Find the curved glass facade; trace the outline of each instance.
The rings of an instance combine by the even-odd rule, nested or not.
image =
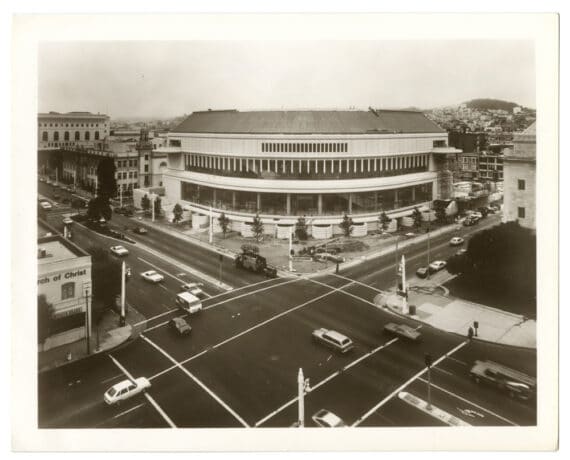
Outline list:
[[[316,216],[339,215],[344,213],[355,214],[363,214],[387,211],[423,203],[433,200],[432,183],[369,192],[304,194],[300,193],[271,193],[240,191],[235,191],[199,185],[189,182],[181,181],[181,199],[199,205],[206,206],[221,210],[248,213],[259,213],[271,215],[312,215]]]

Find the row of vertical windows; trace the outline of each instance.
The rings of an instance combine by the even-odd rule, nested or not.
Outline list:
[[[117,166],[118,168],[127,167],[137,167],[138,161],[139,160],[134,159],[130,159],[128,160],[117,160]]]
[[[127,172],[117,172],[117,179],[118,179],[137,178],[137,174],[138,175],[136,171],[130,171],[127,176]]]
[[[49,137],[48,132],[44,131],[42,134],[42,141],[46,142],[49,141]],[[53,133],[53,141],[60,141],[60,133],[57,131]],[[65,131],[63,135],[64,141],[70,141],[70,131]],[[81,140],[81,135],[79,131],[76,131],[74,135],[76,141]],[[84,140],[90,140],[90,132],[84,132]],[[99,131],[94,132],[94,139],[99,141],[100,137]]]
[[[99,123],[94,124],[84,123],[78,124],[80,123],[65,123],[65,127],[99,127]],[[49,127],[60,127],[58,126],[64,127],[64,123],[58,124],[60,123],[49,123]],[[48,123],[39,123],[40,128],[41,126],[48,127]]]
[[[236,158],[188,154],[186,154],[184,168],[189,171],[203,172],[226,176],[256,178],[256,177],[282,179],[292,178],[305,179],[318,178],[329,179],[345,177],[379,177],[428,171],[429,155],[423,154],[391,157],[336,159],[269,159]]]
[[[348,143],[262,143],[262,152],[299,152],[303,153],[328,152],[347,152],[348,147]]]

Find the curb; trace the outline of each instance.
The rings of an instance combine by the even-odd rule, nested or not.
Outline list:
[[[387,306],[383,306],[376,303],[376,299],[379,295],[375,296],[373,302],[378,308],[395,315],[400,318],[405,319],[411,320],[434,329],[442,331],[446,333],[455,335],[461,337],[466,338],[467,334],[463,335],[460,333],[439,328],[438,328],[427,322],[423,321],[417,317],[407,316]],[[499,346],[509,347],[518,349],[523,350],[537,350],[537,348],[528,346],[512,344],[502,343],[487,339],[482,339],[479,337],[473,337],[470,341],[477,341],[492,344]],[[502,312],[502,310],[498,310],[498,311]]]

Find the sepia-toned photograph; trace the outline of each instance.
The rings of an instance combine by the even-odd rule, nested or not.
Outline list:
[[[557,185],[557,175],[558,147],[546,125],[557,122],[550,69],[557,69],[557,46],[558,20],[555,15],[513,16],[509,29],[477,38],[452,31],[501,22],[501,16],[376,16],[379,23],[417,24],[421,35],[374,31],[372,16],[295,17],[298,28],[345,24],[353,35],[279,35],[285,17],[194,16],[177,18],[154,17],[156,37],[146,18],[132,18],[130,39],[110,16],[108,38],[97,37],[103,17],[63,18],[20,17],[14,46],[33,50],[29,109],[15,128],[26,131],[28,219],[13,228],[31,256],[13,269],[29,272],[20,288],[27,293],[15,316],[14,342],[25,343],[32,361],[13,362],[31,380],[24,399],[32,418],[19,424],[35,434],[26,439],[15,426],[13,440],[15,450],[338,450],[494,449],[502,443],[514,450],[552,450],[557,445],[557,304],[555,256]],[[449,36],[428,33],[431,20],[451,29]],[[229,23],[228,37],[199,31]],[[193,29],[183,38],[168,32],[181,22]],[[425,439],[412,446],[406,438],[411,429]],[[369,39],[353,32],[371,27]],[[247,19],[257,34],[243,33]],[[109,436],[114,441],[97,446],[96,440]],[[537,25],[530,34],[523,25]],[[74,35],[83,26],[87,36]],[[145,441],[129,443],[131,435]]]

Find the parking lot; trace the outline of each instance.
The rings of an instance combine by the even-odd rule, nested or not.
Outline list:
[[[97,357],[97,362],[88,369],[79,364],[40,377],[40,390],[56,389],[54,398],[41,402],[39,413],[40,427],[128,427],[133,426],[174,427],[288,427],[297,421],[297,376],[300,367],[309,381],[309,390],[305,396],[305,426],[316,426],[310,417],[322,408],[332,411],[349,426],[434,426],[450,424],[405,402],[399,393],[406,391],[423,400],[427,399],[427,385],[424,358],[428,352],[435,362],[431,372],[433,405],[468,424],[481,425],[531,425],[536,423],[534,403],[512,399],[493,388],[478,385],[467,376],[474,359],[517,360],[520,369],[535,376],[535,353],[468,341],[462,336],[446,333],[412,322],[407,322],[422,333],[422,342],[412,343],[382,334],[383,326],[389,322],[405,322],[374,306],[372,300],[379,290],[343,277],[331,275],[317,279],[298,278],[269,280],[208,298],[204,302],[204,311],[187,318],[192,327],[191,336],[181,337],[168,327],[168,320],[181,313],[175,310],[163,313],[148,322],[147,329],[138,340],[107,355]],[[125,401],[119,406],[107,407],[102,398],[107,388],[128,377],[147,377],[152,385],[146,393]],[[350,353],[340,354],[311,340],[312,331],[322,327],[335,330],[350,337],[356,346]]]

